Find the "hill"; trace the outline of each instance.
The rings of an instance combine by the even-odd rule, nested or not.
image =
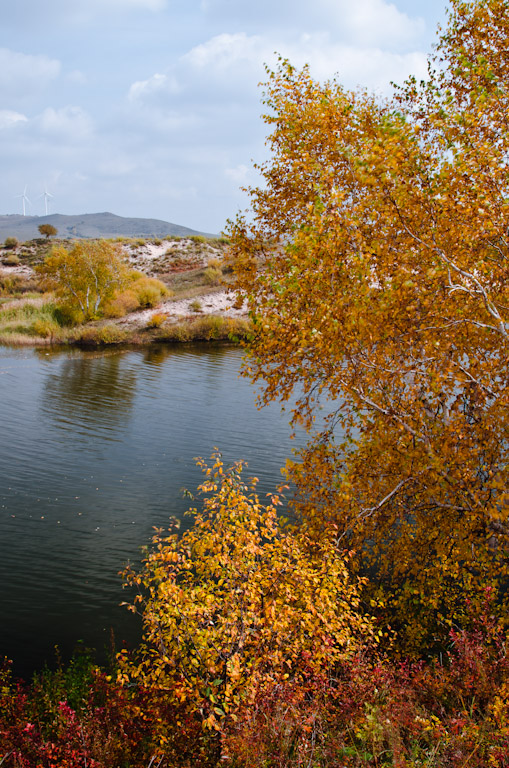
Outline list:
[[[0,242],[11,235],[21,241],[26,241],[40,236],[38,228],[41,224],[50,224],[56,227],[60,237],[81,238],[108,238],[121,236],[130,237],[161,237],[167,235],[187,236],[208,234],[182,226],[161,220],[140,218],[126,218],[107,212],[91,214],[73,215],[52,214],[44,216],[0,215]]]

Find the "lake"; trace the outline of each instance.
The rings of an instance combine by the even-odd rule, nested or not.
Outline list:
[[[0,500],[0,617],[0,656],[12,657],[16,674],[26,676],[55,658],[54,645],[58,645],[65,660],[79,641],[99,650],[98,660],[104,660],[112,629],[119,647],[123,640],[135,645],[140,634],[136,618],[118,604],[125,598],[118,573],[128,560],[139,561],[141,547],[149,543],[154,526],[165,527],[170,516],[182,517],[190,502],[182,494],[184,487],[194,491],[202,476],[194,462],[194,456],[208,457],[217,445],[227,461],[248,460],[249,474],[259,476],[261,497],[281,480],[280,468],[304,435],[292,440],[287,415],[277,403],[258,411],[255,403],[256,391],[249,381],[239,376],[242,353],[238,348],[205,346],[155,347],[133,350],[95,352],[0,349],[0,390],[2,409]]]

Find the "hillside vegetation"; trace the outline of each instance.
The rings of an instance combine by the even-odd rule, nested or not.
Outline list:
[[[248,325],[235,305],[235,296],[226,297],[225,292],[231,284],[231,270],[223,260],[227,241],[196,236],[185,238],[176,236],[165,239],[128,239],[76,241],[57,238],[37,239],[20,243],[13,237],[6,238],[0,253],[0,343],[13,345],[76,344],[82,345],[225,339],[247,333]],[[91,264],[96,253],[109,254],[109,278],[104,274],[105,264],[101,266],[104,285],[100,296],[96,290],[97,272]],[[114,262],[116,273],[114,279],[111,267]],[[222,300],[214,302],[214,294]]]

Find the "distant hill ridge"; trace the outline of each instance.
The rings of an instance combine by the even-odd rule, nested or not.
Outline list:
[[[50,224],[57,228],[59,237],[80,238],[107,238],[123,236],[128,237],[160,237],[166,235],[187,236],[196,235],[215,236],[162,220],[141,218],[126,218],[107,212],[90,214],[74,215],[53,214],[45,216],[0,215],[0,242],[10,236],[16,237],[20,242],[40,237],[38,227],[42,224]]]

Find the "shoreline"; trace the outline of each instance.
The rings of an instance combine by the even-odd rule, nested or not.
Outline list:
[[[44,293],[34,268],[55,243],[35,242],[19,245],[15,252],[5,253],[0,270],[0,283],[4,285],[0,311],[6,319],[0,331],[0,345],[16,348],[67,347],[90,348],[118,346],[142,346],[165,343],[219,342],[236,343],[251,336],[253,328],[246,307],[230,286],[229,270],[224,263],[224,244],[207,242],[203,238],[175,239],[170,240],[124,242],[122,248],[126,261],[142,274],[160,280],[170,291],[170,296],[154,306],[144,307],[119,316],[113,314],[75,326],[57,325],[52,319],[36,320],[46,314],[52,314],[52,294]]]

